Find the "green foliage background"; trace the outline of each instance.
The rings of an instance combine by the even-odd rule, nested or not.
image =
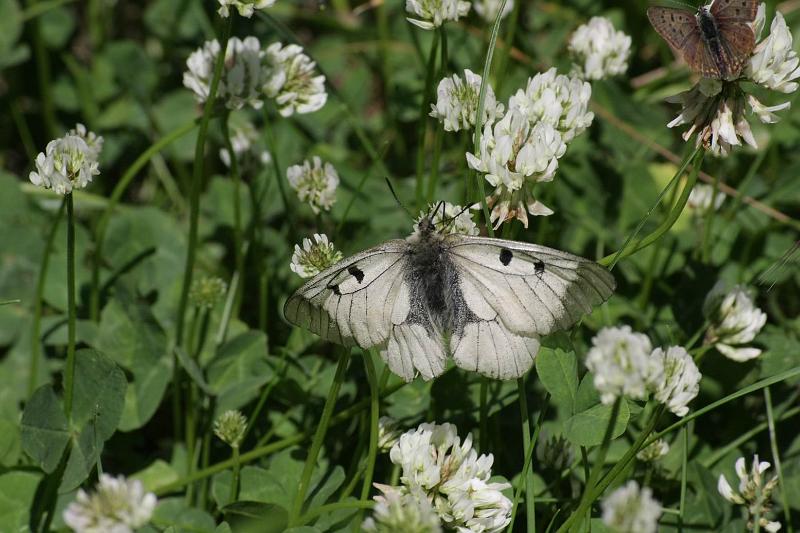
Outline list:
[[[98,460],[106,473],[133,475],[162,498],[150,530],[227,531],[221,520],[244,532],[248,516],[281,531],[295,493],[310,439],[318,423],[341,350],[285,323],[282,302],[301,282],[288,268],[294,244],[316,232],[327,234],[346,255],[410,232],[412,222],[393,200],[383,178],[391,175],[405,204],[416,210],[415,167],[426,58],[433,35],[408,25],[401,1],[370,4],[333,0],[323,9],[314,1],[281,1],[265,15],[235,21],[234,35],[256,35],[263,44],[298,39],[328,78],[329,102],[320,112],[283,119],[268,104],[266,112],[235,112],[233,120],[254,120],[281,173],[262,163],[245,166],[241,191],[245,225],[253,239],[245,261],[241,307],[227,324],[220,304],[209,315],[206,340],[180,372],[199,390],[199,403],[183,406],[182,417],[197,416],[199,439],[209,441],[199,476],[189,484],[184,419],[174,417],[171,404],[175,321],[186,249],[188,202],[196,137],[194,128],[157,153],[135,176],[110,216],[102,243],[96,242],[97,226],[125,172],[149,146],[199,117],[199,107],[180,81],[188,54],[216,34],[216,2],[196,0],[0,2],[0,126],[0,300],[20,300],[0,308],[0,530],[24,530],[37,506],[36,488],[57,466],[68,441],[73,442],[58,496],[58,510],[71,501],[78,486],[94,482]],[[579,498],[584,477],[583,450],[592,463],[610,418],[581,362],[595,330],[624,322],[649,335],[655,345],[684,344],[703,328],[702,301],[717,279],[751,285],[794,244],[800,227],[800,111],[783,111],[780,123],[755,130],[761,148],[737,150],[729,159],[705,158],[703,169],[746,196],[783,213],[783,218],[729,197],[713,221],[685,213],[658,243],[622,261],[614,270],[619,287],[615,296],[573,331],[549,337],[525,386],[532,420],[542,419],[540,440],[563,436],[575,460],[561,471],[533,455],[538,524],[561,523]],[[566,42],[574,29],[594,15],[608,16],[634,39],[629,77],[593,83],[594,125],[570,146],[554,182],[541,189],[555,215],[533,220],[527,231],[515,222],[502,235],[598,258],[619,249],[673,175],[686,147],[666,124],[678,111],[662,99],[690,86],[688,74],[647,23],[645,1],[523,2],[510,55],[498,44],[492,80],[502,102],[535,73],[551,66],[569,72]],[[756,362],[733,363],[712,350],[703,357],[701,392],[691,405],[696,410],[764,379],[789,373],[770,388],[777,435],[769,437],[763,388],[712,410],[682,430],[666,434],[672,450],[656,467],[636,463],[624,477],[648,481],[666,507],[678,509],[683,476],[687,485],[683,523],[695,531],[742,531],[744,518],[715,491],[720,472],[731,478],[736,457],[757,454],[774,464],[773,447],[780,454],[783,482],[776,499],[777,519],[800,517],[800,437],[797,405],[800,363],[798,269],[793,259],[759,289],[757,304],[769,314],[769,323],[756,342],[765,352]],[[524,457],[516,383],[486,381],[455,368],[433,382],[403,385],[375,358],[378,376],[385,375],[381,411],[411,428],[424,421],[454,422],[462,437],[472,430],[481,451],[495,454],[494,473],[518,485]],[[87,190],[76,193],[78,311],[75,416],[69,426],[61,409],[61,373],[66,345],[66,241],[64,220],[57,226],[43,287],[41,336],[32,338],[37,284],[49,231],[58,223],[60,199],[27,183],[36,153],[79,121],[106,138],[98,176]],[[334,429],[327,433],[305,510],[356,499],[369,437],[369,386],[359,351],[355,351],[335,407]],[[218,119],[212,121],[206,153],[195,277],[214,275],[230,281],[235,267],[232,231],[234,186],[217,154],[224,142]],[[315,154],[335,164],[342,181],[332,212],[316,217],[290,193],[285,207],[278,187],[287,167]],[[242,448],[240,504],[227,505],[231,475],[228,449],[210,433],[210,419],[230,408],[251,416],[259,402],[264,403]],[[449,73],[483,70],[489,28],[474,15],[448,27]],[[439,186],[431,200],[464,201],[469,135],[447,134],[443,139]],[[606,462],[618,462],[643,427],[642,404],[623,401]],[[332,506],[297,531],[340,531],[357,522],[356,508]],[[94,318],[91,309],[92,263],[102,245],[100,308]],[[393,471],[387,456],[379,455],[374,480],[388,483]],[[783,10],[791,29],[800,29],[800,14],[792,3]],[[668,213],[659,207],[641,231],[649,234]],[[40,343],[42,360],[31,376],[33,343]],[[677,516],[665,513],[661,523],[666,532],[677,528]],[[480,434],[482,382],[485,386],[486,432]],[[252,190],[263,192],[263,203],[254,211],[250,201]],[[435,127],[431,121],[425,141],[430,148]],[[58,512],[52,526],[63,527]]]

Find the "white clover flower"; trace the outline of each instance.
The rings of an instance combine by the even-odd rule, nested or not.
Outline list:
[[[589,80],[599,80],[623,74],[627,71],[631,45],[631,37],[623,32],[615,29],[611,21],[604,17],[592,17],[587,24],[580,26],[571,37],[568,47],[569,51],[578,62],[576,68],[582,78]]]
[[[260,135],[251,122],[247,121],[243,121],[240,123],[236,124],[231,127],[231,146],[239,164],[248,164],[257,162],[263,165],[269,164],[272,160],[271,154],[267,151],[262,149],[257,143]],[[230,153],[226,147],[222,147],[219,152],[220,159],[226,167],[231,167],[231,162]]]
[[[107,474],[101,474],[95,493],[89,494],[82,489],[78,491],[76,498],[64,511],[63,518],[66,525],[77,533],[128,533],[147,524],[151,518],[156,505],[156,496],[151,493],[146,493],[141,482],[137,480],[126,480],[124,476],[113,477]]]
[[[265,50],[262,75],[263,84],[262,89],[267,96],[275,99],[281,116],[288,117],[295,113],[302,114],[310,113],[321,109],[327,101],[327,93],[325,87],[325,76],[317,74],[316,65],[304,52],[301,46],[293,44],[284,46],[279,41],[272,44]]]
[[[669,128],[690,124],[690,128],[682,134],[686,142],[696,133],[698,146],[702,146],[716,156],[727,156],[734,146],[741,146],[743,141],[754,148],[758,147],[747,118],[748,114],[753,114],[761,123],[770,124],[779,121],[775,112],[789,108],[790,102],[769,106],[762,104],[754,95],[746,93],[747,85],[741,82],[751,82],[770,90],[788,94],[796,91],[799,86],[796,81],[800,76],[800,59],[793,50],[792,36],[781,14],[777,12],[771,26],[771,34],[756,46],[739,79],[726,81],[702,79],[691,89],[669,98],[668,102],[681,104],[682,110],[678,117],[668,124]],[[753,25],[755,35],[760,35],[765,23],[765,4],[761,4]]]
[[[617,489],[609,496],[602,501],[602,519],[605,525],[616,533],[655,533],[657,529],[657,523],[662,511],[662,505],[652,497],[652,491],[646,487],[640,488],[636,481],[629,481],[626,485]]]
[[[558,472],[571,465],[574,459],[574,450],[572,445],[563,435],[553,436],[547,435],[544,431],[538,440],[536,447],[536,456],[540,464]]]
[[[403,434],[390,452],[390,460],[401,467],[401,483],[410,490],[420,489],[425,493],[447,529],[459,531],[471,531],[493,533],[501,531],[510,523],[511,502],[501,491],[511,487],[506,483],[489,483],[493,458],[491,454],[478,456],[472,445],[471,434],[461,443],[453,424],[422,424],[416,429]]]
[[[328,240],[326,234],[313,234],[313,242],[307,238],[303,238],[303,248],[296,244],[290,266],[291,270],[301,277],[306,278],[312,277],[338,262],[343,258],[342,254]]]
[[[654,462],[663,457],[666,456],[670,448],[667,442],[662,439],[657,439],[653,443],[639,451],[636,456],[638,459],[644,462]]]
[[[232,448],[238,448],[244,436],[247,425],[247,419],[239,410],[228,410],[222,414],[215,420],[213,429],[216,436]]]
[[[457,21],[458,19],[467,15],[470,8],[470,3],[462,0],[406,0],[406,11],[413,16],[406,19],[413,24],[423,29],[430,30],[441,26],[444,22],[451,21]]]
[[[431,104],[431,116],[443,123],[445,131],[459,131],[463,129],[469,129],[475,125],[482,77],[465,68],[463,81],[457,74],[442,79],[438,84],[436,105]],[[497,103],[494,92],[491,86],[487,83],[482,124],[486,124],[494,121],[503,114],[504,104]]]
[[[587,354],[586,366],[594,374],[594,386],[600,394],[602,403],[611,404],[619,397],[624,395],[634,399],[644,399],[648,389],[648,381],[658,370],[658,362],[650,357],[652,350],[651,342],[646,335],[633,332],[629,325],[618,327],[602,328],[592,340],[592,347]]]
[[[268,8],[275,4],[275,0],[218,0],[220,5],[218,12],[219,15],[224,18],[228,18],[230,14],[230,8],[232,7],[236,8],[240,16],[248,18],[252,17],[254,11]]]
[[[441,532],[440,520],[424,493],[418,489],[408,489],[404,487],[395,487],[377,484],[373,484],[384,494],[373,497],[376,503],[372,517],[367,518],[362,525],[362,531],[377,533],[437,533]]]
[[[382,452],[388,452],[398,441],[401,433],[396,420],[387,416],[379,417],[378,424],[378,449]]]
[[[704,312],[707,318],[712,322],[706,333],[706,343],[713,344],[718,351],[730,359],[741,362],[756,358],[762,353],[760,349],[743,346],[753,341],[755,337],[765,325],[767,317],[765,313],[755,306],[752,298],[742,286],[736,286],[730,290],[726,290],[724,283],[720,281],[712,289],[707,296],[704,303]]]
[[[495,21],[502,4],[502,0],[473,0],[472,5],[475,11],[485,22],[492,23]],[[501,19],[505,18],[512,10],[514,6],[514,0],[507,0],[501,15]]]
[[[656,368],[648,379],[656,400],[663,404],[676,415],[683,417],[688,413],[688,403],[699,394],[699,383],[702,376],[692,358],[683,347],[671,346],[666,351],[661,348],[657,348],[652,352],[651,357],[656,364]]]
[[[193,280],[190,288],[189,297],[189,301],[193,306],[205,309],[211,309],[224,298],[227,290],[227,285],[224,280],[218,277],[204,277]]]
[[[218,84],[216,98],[224,102],[228,109],[240,109],[246,105],[259,109],[263,104],[259,90],[261,85],[261,54],[260,43],[256,37],[250,36],[242,40],[234,36],[228,40],[222,74]],[[220,52],[220,45],[217,40],[211,40],[191,54],[187,60],[187,70],[183,75],[183,85],[194,92],[196,100],[203,104],[209,96],[216,60]]]
[[[427,210],[421,212],[414,224],[414,231],[408,239],[413,241],[419,238],[420,230],[420,224],[424,221],[430,220],[438,231],[444,234],[456,234],[476,236],[480,233],[478,226],[473,220],[473,216],[470,211],[478,209],[479,205],[473,205],[468,208],[446,202],[442,202],[435,204],[430,204]]]
[[[312,210],[316,214],[323,210],[329,211],[336,200],[336,193],[339,183],[339,176],[332,164],[327,162],[323,164],[319,157],[314,156],[310,163],[307,159],[300,165],[290,166],[287,170],[287,178],[292,188],[296,190],[300,201],[308,203]]]
[[[715,195],[713,186],[706,184],[698,184],[692,189],[687,202],[687,207],[691,210],[701,215],[706,214],[711,207],[713,197],[713,208],[716,212],[720,208],[725,199],[725,194],[719,191]]]
[[[552,210],[537,200],[532,191],[534,183],[552,181],[558,166],[558,160],[566,152],[566,145],[561,135],[552,125],[545,122],[531,123],[525,114],[517,108],[511,108],[497,124],[485,124],[478,154],[466,153],[469,167],[485,174],[485,178],[495,189],[487,201],[492,210],[490,219],[497,228],[505,221],[515,218],[519,220],[527,227],[528,220],[527,215],[544,216],[552,214]]]
[[[47,145],[44,153],[39,153],[35,161],[36,170],[29,173],[29,179],[33,184],[47,189],[51,189],[58,194],[64,195],[71,193],[73,189],[85,188],[99,172],[98,158],[103,144],[103,138],[87,131],[83,124],[79,124],[64,137],[50,141]]]
[[[537,74],[528,80],[525,90],[519,89],[509,100],[509,109],[515,108],[521,111],[532,124],[543,122],[553,126],[561,135],[564,142],[568,143],[590,126],[595,115],[587,109],[591,95],[591,85],[576,76],[571,77],[559,74],[554,67],[545,72]]]
[[[795,81],[800,75],[800,59],[793,49],[793,38],[782,14],[776,11],[771,26],[769,36],[757,45],[749,62],[745,67],[745,77],[766,88],[784,93],[791,93],[797,90],[799,84]],[[763,3],[760,7],[756,24],[762,28],[765,21],[765,7]],[[758,28],[757,34],[761,33],[762,29]]]
[[[732,503],[745,506],[748,514],[748,530],[754,529],[753,519],[756,515],[760,516],[759,525],[767,531],[772,532],[780,530],[781,524],[776,521],[770,521],[767,517],[771,509],[771,499],[772,493],[778,483],[778,476],[773,476],[767,483],[761,476],[771,466],[769,462],[760,461],[758,455],[754,455],[750,473],[746,471],[745,457],[740,457],[735,464],[735,468],[739,481],[738,492],[734,491],[724,475],[720,475],[718,481],[718,491],[725,499]]]

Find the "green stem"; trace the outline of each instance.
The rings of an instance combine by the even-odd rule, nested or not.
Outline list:
[[[28,7],[22,11],[20,18],[22,22],[26,22],[60,6],[77,1],[78,0],[47,0],[35,3],[33,2],[28,2],[29,7]]]
[[[232,447],[232,451],[233,471],[229,495],[229,503],[233,503],[237,500],[239,491],[240,463],[240,456],[239,445]]]
[[[483,126],[483,119],[487,89],[489,83],[488,81],[500,26],[502,11],[504,10],[507,0],[502,0],[496,17],[493,26],[486,55],[479,94],[478,104],[475,117],[474,150],[476,154],[480,154],[480,143]],[[485,193],[483,177],[477,172],[472,172],[473,176],[468,175],[467,182],[467,206],[473,201],[472,184],[473,179],[477,181],[481,204],[484,215],[487,231],[490,237],[494,237],[494,229],[491,222]]]
[[[362,487],[360,500],[364,501],[368,500],[371,487],[378,449],[378,426],[380,402],[379,385],[373,361],[371,352],[365,351],[363,354],[363,358],[370,389],[370,429],[368,454]],[[361,516],[356,522],[361,523]]]
[[[282,174],[280,164],[278,158],[278,151],[267,107],[266,105],[263,113],[264,127],[264,134],[266,138],[276,179],[283,204],[286,216],[289,220],[290,233],[292,233],[293,224],[291,224],[291,211],[289,208],[289,200],[284,181],[284,177]]]
[[[337,397],[345,376],[347,366],[350,356],[349,350],[345,349],[339,359],[335,375],[324,406],[322,415],[305,462],[302,474],[298,484],[297,491],[289,517],[289,526],[295,525],[302,509],[315,465],[330,423]]]
[[[418,134],[418,146],[416,166],[416,203],[417,211],[422,210],[424,202],[423,193],[423,188],[426,148],[426,137],[428,122],[429,108],[434,81],[434,77],[437,54],[439,43],[441,36],[440,32],[435,32],[427,63],[425,81],[420,107]]]
[[[64,375],[65,396],[64,401],[65,412],[67,419],[71,421],[72,412],[75,362],[75,339],[76,317],[75,286],[75,229],[73,193],[71,192],[66,195],[67,227],[67,296],[68,318],[68,337],[66,365]]]
[[[175,129],[154,143],[141,154],[125,172],[115,186],[110,196],[103,212],[94,230],[94,238],[95,248],[92,275],[92,289],[90,305],[90,317],[96,322],[99,318],[101,286],[99,281],[100,269],[103,262],[103,253],[104,235],[111,217],[125,191],[137,174],[153,157],[170,144],[192,131],[199,124],[196,119]]]
[[[339,510],[348,509],[361,509],[359,510],[372,509],[374,506],[374,502],[368,501],[351,500],[347,501],[342,501],[321,506],[311,510],[298,521],[300,524],[306,524],[318,517],[327,513],[332,513]]]
[[[528,482],[528,474],[531,470],[532,458],[536,445],[542,424],[547,411],[547,407],[550,396],[548,392],[544,397],[543,406],[540,412],[530,443],[525,452],[525,458],[521,478],[523,481],[519,483],[514,492],[514,496],[512,502],[511,519],[506,530],[507,533],[513,532],[514,523],[523,486],[525,484],[526,496],[527,500]],[[529,494],[534,494],[533,489]],[[538,501],[544,502],[545,498]]]
[[[784,517],[788,533],[793,533],[793,528],[791,524],[790,508],[782,468],[779,450],[777,442],[778,440],[777,436],[770,387],[765,387],[764,392],[770,440],[770,443],[774,466],[779,479],[781,497]]]
[[[508,31],[505,38],[505,45],[502,49],[498,62],[498,67],[496,72],[497,76],[497,94],[500,94],[505,78],[505,74],[508,65],[511,49],[512,49],[518,22],[519,15],[523,2],[516,1],[509,16]],[[504,2],[498,13],[498,18],[505,8]]]
[[[59,209],[54,219],[46,240],[37,280],[36,291],[34,299],[34,310],[31,334],[31,364],[29,373],[28,392],[28,396],[31,396],[36,386],[39,369],[39,364],[41,356],[41,321],[43,309],[43,293],[49,267],[50,257],[54,243],[59,224],[65,210],[67,201],[65,197],[62,201]]]
[[[530,420],[527,403],[527,399],[524,376],[517,379],[518,396],[520,407],[523,441],[523,449],[527,460],[527,456],[532,451]],[[529,469],[525,477],[525,497],[526,511],[527,533],[535,533],[535,504],[534,481],[533,471]]]
[[[685,158],[677,173],[661,193],[655,204],[641,221],[635,230],[628,238],[621,249],[599,260],[599,263],[612,269],[619,261],[654,243],[670,230],[679,217],[697,180],[705,151],[698,148],[689,156]],[[667,217],[658,228],[649,235],[640,239],[634,239],[656,207],[661,201],[669,189],[676,184],[690,162],[693,162],[693,167],[675,206],[673,206]]]
[[[205,144],[210,120],[213,114],[217,91],[224,64],[228,40],[231,33],[233,17],[232,15],[225,25],[221,40],[222,46],[216,59],[213,76],[208,96],[204,105],[203,114],[199,127],[198,136],[195,148],[194,163],[190,197],[190,223],[186,258],[183,281],[176,320],[175,343],[182,347],[185,322],[185,314],[188,302],[189,289],[191,285],[198,238],[199,208],[200,191],[204,174]]]
[[[711,256],[711,239],[714,219],[716,212],[715,200],[719,189],[719,174],[717,173],[714,178],[710,204],[705,214],[706,216],[703,238],[702,251],[702,258],[704,263],[709,263]]]
[[[488,404],[487,400],[488,394],[488,378],[481,376],[480,380],[480,398],[479,421],[479,451],[485,453],[488,445]]]
[[[688,427],[684,427],[682,431],[683,448],[681,470],[680,500],[679,507],[679,513],[678,517],[679,531],[682,531],[684,518],[687,486],[689,443],[689,436]]]
[[[232,143],[229,124],[230,116],[229,112],[222,118],[222,126],[225,143],[226,148],[229,154],[231,175],[233,179],[233,196],[232,200],[234,215],[234,245],[235,271],[240,274],[240,280],[237,290],[235,294],[234,317],[238,315],[239,304],[243,293],[243,283],[244,257],[242,244],[243,240],[242,229],[241,200],[240,192],[241,182],[241,175],[236,155]]]

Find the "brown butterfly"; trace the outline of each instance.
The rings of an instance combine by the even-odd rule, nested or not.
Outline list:
[[[736,78],[749,58],[755,45],[755,36],[752,24],[758,11],[758,0],[713,0],[710,4],[700,7],[696,13],[686,9],[662,7],[650,7],[647,12],[648,18],[655,29],[672,47],[678,51],[693,70],[705,77],[725,80]]]

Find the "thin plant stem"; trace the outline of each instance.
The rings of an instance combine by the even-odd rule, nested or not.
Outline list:
[[[510,14],[508,24],[508,30],[504,42],[505,45],[501,48],[500,55],[498,59],[498,67],[496,72],[497,76],[497,94],[500,94],[503,85],[511,51],[518,23],[519,14],[523,3],[522,1],[516,1]],[[498,18],[505,8],[505,2],[498,12]]]
[[[372,483],[378,448],[378,426],[380,403],[379,384],[373,361],[371,352],[365,351],[362,356],[369,384],[370,394],[369,447],[361,493],[360,500],[367,501]],[[361,524],[361,516],[356,522]]]
[[[229,503],[233,503],[238,499],[239,488],[240,466],[241,468],[239,446],[232,446],[232,453],[233,469],[230,489],[229,494]]]
[[[779,450],[777,440],[777,435],[770,387],[765,387],[764,392],[770,440],[770,445],[776,472],[779,480],[783,512],[788,533],[793,533],[793,529],[791,521],[790,508],[783,473]]]
[[[66,195],[67,229],[67,293],[68,327],[67,355],[64,376],[64,408],[67,419],[71,420],[72,413],[75,361],[76,297],[75,292],[75,227],[73,193],[71,192]]]
[[[530,419],[528,411],[525,381],[524,376],[517,379],[518,396],[521,416],[521,426],[523,438],[523,448],[526,459],[532,448],[531,443],[531,436]],[[535,533],[535,504],[534,481],[533,472],[529,469],[524,479],[527,529],[527,533]]]
[[[682,431],[683,450],[682,455],[681,474],[680,497],[678,521],[678,525],[679,531],[682,531],[685,509],[687,482],[688,466],[688,456],[689,436],[688,427],[684,427]]]
[[[418,134],[418,146],[416,166],[416,203],[417,211],[421,210],[423,206],[423,189],[426,148],[426,137],[428,122],[428,110],[434,82],[434,75],[437,55],[441,34],[437,31],[434,35],[427,63],[425,79],[420,107]]]
[[[711,240],[713,229],[713,224],[716,212],[715,201],[719,188],[719,174],[717,173],[714,178],[714,182],[712,188],[711,200],[705,214],[706,219],[703,236],[702,253],[703,262],[708,263],[711,259]]]
[[[90,303],[90,318],[95,321],[99,320],[101,285],[99,280],[101,267],[103,262],[103,246],[105,238],[105,232],[111,217],[124,193],[139,171],[156,155],[162,150],[197,127],[198,121],[193,120],[168,133],[145,150],[127,169],[115,186],[106,204],[105,208],[94,229],[94,248],[92,271],[92,283]]]
[[[222,120],[222,127],[226,148],[229,154],[231,176],[233,181],[233,196],[232,200],[234,215],[234,245],[235,271],[240,274],[240,281],[235,295],[234,318],[238,313],[238,309],[244,289],[243,285],[244,256],[242,243],[243,239],[240,189],[241,185],[241,176],[236,154],[233,148],[230,131],[230,113],[226,113]]]
[[[514,496],[512,502],[511,519],[506,530],[507,533],[511,533],[513,529],[521,493],[524,485],[527,492],[527,485],[528,473],[533,470],[531,466],[533,454],[544,418],[547,411],[547,407],[550,396],[548,392],[545,396],[539,416],[531,439],[529,445],[525,451],[525,458],[521,478],[523,481],[519,483],[514,492]],[[542,498],[540,502],[544,501]]]
[[[46,240],[41,263],[37,279],[36,292],[34,298],[34,303],[33,320],[31,332],[31,364],[29,372],[28,391],[28,396],[31,396],[35,388],[39,371],[39,366],[41,355],[41,321],[43,310],[43,293],[49,267],[50,257],[59,225],[65,210],[67,201],[65,197],[62,201],[59,209],[53,221]]]
[[[291,219],[291,211],[289,208],[289,200],[279,162],[278,157],[278,151],[271,122],[267,106],[263,106],[265,107],[263,115],[264,127],[264,133],[270,153],[275,179],[278,186],[284,209],[286,216],[290,221],[289,227],[291,233],[293,226]]]
[[[484,452],[486,451],[488,444],[488,404],[487,400],[488,392],[488,384],[489,380],[485,376],[481,376],[480,380],[480,391],[479,424],[479,451]]]
[[[494,21],[484,64],[475,120],[474,140],[473,145],[476,153],[480,153],[480,143],[483,125],[483,119],[488,82],[490,72],[498,35],[503,10],[504,10],[507,0],[502,0],[498,9],[498,13]],[[494,229],[492,225],[486,199],[483,178],[478,172],[468,173],[467,184],[467,205],[470,205],[473,200],[472,185],[472,180],[477,181],[481,204],[487,230],[490,237],[494,237]]]
[[[346,501],[342,501],[329,504],[323,505],[311,510],[299,520],[299,524],[306,524],[314,519],[327,513],[332,513],[339,510],[346,509],[358,509],[362,510],[371,509],[374,507],[374,502],[368,501],[355,501],[350,500]]]
[[[349,350],[345,349],[340,356],[335,375],[324,406],[322,415],[307,456],[289,517],[289,523],[290,527],[296,523],[301,512],[314,468],[326,434],[329,426],[338,394],[344,379],[350,356]]]

